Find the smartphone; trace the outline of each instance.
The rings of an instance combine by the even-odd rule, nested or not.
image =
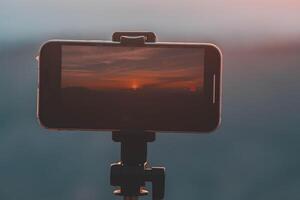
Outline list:
[[[44,127],[53,129],[92,130],[106,130],[110,131],[121,130],[142,130],[163,132],[167,131],[176,132],[209,132],[217,128],[220,122],[221,88],[221,77],[222,59],[221,52],[218,47],[212,44],[192,43],[147,43],[140,45],[124,45],[118,42],[98,41],[73,41],[53,40],[45,43],[40,49],[39,62],[38,111],[38,119]]]

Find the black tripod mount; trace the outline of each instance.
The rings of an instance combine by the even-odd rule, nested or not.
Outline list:
[[[147,131],[114,131],[112,134],[113,141],[121,143],[121,161],[111,165],[110,181],[112,186],[118,186],[119,188],[113,192],[114,194],[124,196],[124,200],[129,200],[138,199],[139,196],[147,195],[148,193],[145,187],[145,182],[152,182],[152,200],[160,200],[164,198],[165,175],[165,167],[149,167],[147,161],[147,143],[155,141],[155,133]],[[125,46],[141,46],[148,42],[152,43],[156,41],[156,35],[152,32],[115,32],[112,37],[112,41],[117,42]]]
[[[131,132],[117,131],[112,133],[112,137],[113,141],[117,142],[121,142],[121,161],[111,165],[111,169],[110,180],[112,186],[119,186],[119,189],[115,190],[113,194],[124,196],[124,199],[136,199],[140,196],[146,195],[149,193],[145,188],[145,182],[152,182],[152,200],[159,200],[163,199],[164,195],[165,175],[165,167],[149,167],[147,163],[147,142],[153,142],[155,139],[155,132]]]

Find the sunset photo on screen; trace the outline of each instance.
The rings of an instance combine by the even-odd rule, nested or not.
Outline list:
[[[204,49],[200,48],[150,47],[85,46],[79,47],[72,45],[62,45],[61,82],[61,91],[62,109],[69,115],[64,117],[72,120],[73,125],[77,120],[83,126],[90,123],[99,124],[102,128],[109,129],[113,127],[121,128],[140,127],[163,130],[171,126],[177,129],[184,129],[184,127],[195,127],[199,126],[199,117],[203,111],[200,106],[203,105],[204,69]]]
[[[140,89],[169,89],[189,90],[193,92],[201,92],[203,87],[204,57],[204,51],[200,49],[188,48],[162,48],[122,47],[88,46],[84,47],[70,46],[62,46],[62,88],[75,87],[98,90],[131,89],[135,90]]]

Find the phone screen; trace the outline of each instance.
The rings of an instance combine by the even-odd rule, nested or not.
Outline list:
[[[172,127],[177,130],[199,126],[199,116],[203,110],[204,94],[203,96],[204,74],[204,50],[199,48],[141,47],[132,47],[120,46],[116,47],[108,46],[86,46],[62,45],[61,68],[61,97],[63,113],[68,113],[67,117],[72,118],[72,121],[87,127],[89,123],[97,123],[104,129],[119,129],[146,128],[152,130],[168,130]]]

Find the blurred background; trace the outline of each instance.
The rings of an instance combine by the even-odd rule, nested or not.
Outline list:
[[[39,126],[36,117],[36,93],[38,66],[35,58],[42,43],[50,39],[97,39],[110,40],[112,32],[128,30],[132,31],[143,30],[156,32],[160,41],[205,42],[213,42],[220,46],[224,53],[223,88],[223,105],[222,126],[215,132],[209,135],[171,134],[159,134],[155,143],[149,145],[149,159],[153,166],[160,165],[167,167],[166,192],[166,199],[251,200],[263,200],[300,199],[300,144],[300,105],[300,25],[300,2],[296,0],[200,0],[180,0],[150,1],[126,0],[122,1],[108,0],[64,0],[46,0],[42,1],[26,0],[1,0],[0,6],[0,200],[82,200],[117,199],[111,195],[113,189],[109,184],[109,171],[110,163],[119,159],[119,144],[113,143],[109,133],[83,132],[58,132],[45,130]]]

